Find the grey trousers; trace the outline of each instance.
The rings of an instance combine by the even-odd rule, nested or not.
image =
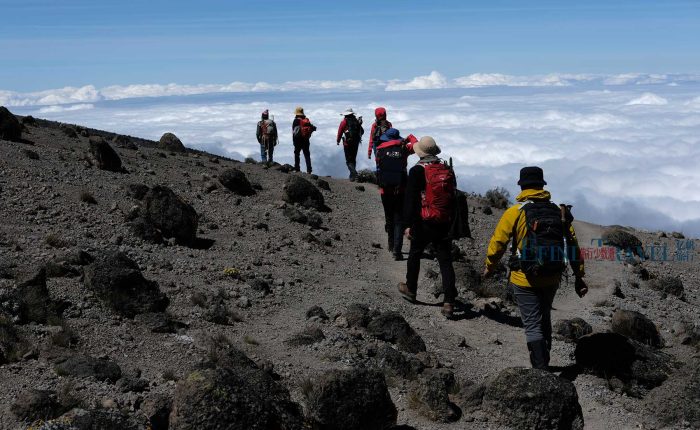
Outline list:
[[[552,304],[559,285],[543,288],[520,287],[511,283],[510,286],[520,311],[523,324],[525,329],[526,339],[528,343],[540,340],[545,340],[548,346],[551,345],[552,334],[551,315]]]

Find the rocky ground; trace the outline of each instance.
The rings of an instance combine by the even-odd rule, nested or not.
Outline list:
[[[488,240],[502,211],[478,196],[470,196],[472,239],[459,239],[455,253],[461,304],[454,320],[444,320],[439,311],[437,263],[424,259],[418,306],[401,300],[395,289],[405,272],[405,262],[394,262],[385,246],[382,205],[375,185],[289,172],[288,166],[262,166],[188,150],[172,135],[158,142],[24,118],[20,137],[0,118],[0,166],[0,384],[0,429],[39,428],[121,429],[280,428],[358,429],[385,428],[581,428],[581,418],[587,428],[700,428],[699,295],[697,241],[661,234],[575,222],[580,242],[587,246],[604,235],[608,243],[635,250],[635,237],[645,246],[641,256],[667,249],[667,259],[692,261],[644,261],[630,253],[618,261],[589,261],[586,266],[590,294],[579,300],[571,282],[562,284],[554,304],[554,322],[560,322],[552,353],[556,375],[512,368],[530,364],[517,309],[506,297],[503,278],[482,282],[479,276]]]

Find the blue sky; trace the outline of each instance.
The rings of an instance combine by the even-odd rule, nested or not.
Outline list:
[[[450,78],[478,72],[494,72],[520,75],[557,72],[582,73],[692,73],[700,71],[700,1],[593,1],[579,2],[539,1],[365,1],[341,2],[319,1],[152,1],[0,0],[3,17],[0,31],[0,90],[27,91],[92,84],[98,87],[139,83],[168,83],[191,84],[242,81],[282,82],[309,79],[405,79],[439,70]]]

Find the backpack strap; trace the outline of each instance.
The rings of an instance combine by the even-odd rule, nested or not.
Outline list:
[[[517,245],[517,227],[519,223],[520,217],[522,216],[525,206],[530,203],[534,202],[530,200],[520,203],[518,209],[518,215],[514,223],[512,231],[512,237],[511,254],[514,255],[518,252]]]

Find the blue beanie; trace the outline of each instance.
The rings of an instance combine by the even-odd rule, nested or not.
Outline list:
[[[389,141],[402,139],[400,135],[400,133],[398,129],[393,128],[389,128],[384,134],[380,136],[380,141],[385,142]]]

